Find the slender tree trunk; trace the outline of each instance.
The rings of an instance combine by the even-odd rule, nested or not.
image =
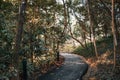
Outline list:
[[[20,1],[22,2],[19,10],[19,14],[18,25],[16,32],[18,33],[16,33],[15,46],[15,51],[14,58],[14,62],[18,62],[16,64],[17,67],[18,65],[19,60],[18,59],[19,55],[20,47],[22,36],[23,30],[23,26],[25,19],[25,15],[24,11],[25,13],[26,3],[28,1],[25,0]]]
[[[112,0],[112,24],[111,28],[112,28],[113,37],[114,49],[114,62],[113,71],[115,69],[116,65],[116,52],[117,42],[115,29],[115,12],[114,14],[115,10],[115,2],[116,1]]]
[[[92,40],[91,33],[91,27],[89,27],[90,35],[89,33],[90,38],[90,42],[91,48],[91,53],[94,53],[93,48],[94,48],[92,44]]]
[[[115,31],[117,42],[119,42],[119,38],[120,36],[118,28],[119,25],[116,24],[116,20],[114,18],[115,27]],[[109,8],[108,6],[107,8],[107,6],[104,2],[103,0],[99,0],[104,6],[104,7],[108,13],[110,17],[111,20],[112,14],[111,16],[112,12]],[[115,6],[114,9],[115,11]],[[114,15],[115,15],[115,14],[114,13]]]
[[[65,31],[67,27],[67,11],[66,4],[64,0],[61,1],[63,1],[64,13],[64,28],[62,34],[63,37]]]
[[[27,1],[28,0],[21,0],[21,3],[19,11],[19,14],[18,25],[16,33],[17,31],[16,35],[15,44],[14,50],[13,61],[15,65],[15,67],[18,71],[17,78],[16,80],[19,80],[19,65],[20,63],[19,54],[21,47],[20,46],[22,37],[23,29],[23,25],[25,21],[25,12]]]
[[[60,56],[59,51],[59,43],[60,43],[58,39],[57,44],[57,51],[56,49],[57,57],[57,61],[59,61],[59,54]]]
[[[31,61],[33,64],[33,50],[32,43],[33,41],[32,42],[33,31],[32,32],[33,27],[32,29],[33,25],[31,22],[32,25],[30,25],[29,38],[30,36],[30,42],[29,46],[30,44],[30,49]]]
[[[88,8],[88,13],[90,24],[91,36],[92,38],[93,36],[93,40],[92,40],[94,45],[95,53],[97,58],[98,58],[98,54],[97,50],[96,41],[93,29],[93,23],[91,11],[91,6],[90,8],[91,4],[90,6],[90,0],[88,0],[87,4]]]

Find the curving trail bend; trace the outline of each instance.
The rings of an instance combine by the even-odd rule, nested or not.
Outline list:
[[[59,68],[56,69],[51,72],[48,73],[44,75],[39,77],[39,80],[82,80],[82,76],[86,73],[88,68],[88,64],[86,64],[84,60],[82,59],[84,58],[82,58],[78,55],[67,53],[61,53],[61,55],[65,57],[65,61],[63,65]]]

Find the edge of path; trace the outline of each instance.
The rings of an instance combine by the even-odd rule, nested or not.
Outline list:
[[[62,55],[61,54],[65,54],[64,53],[75,55],[79,57],[83,62],[86,66],[86,67],[82,73],[80,75],[80,79],[78,80],[82,80],[82,77],[87,73],[89,66],[87,63],[85,58],[84,57],[77,54],[75,54],[68,52],[70,53],[66,52],[61,52],[60,54],[61,56],[64,56]],[[46,73],[44,74],[39,75],[38,77],[43,76],[50,73],[58,68],[62,67],[64,65],[65,61],[65,57],[64,57],[64,61],[62,63],[59,67],[54,67],[56,68],[52,69]]]

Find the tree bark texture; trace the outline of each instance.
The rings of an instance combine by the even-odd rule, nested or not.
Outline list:
[[[19,68],[18,68],[19,66],[20,61],[19,60],[19,55],[21,47],[20,45],[21,45],[22,36],[23,30],[23,25],[25,21],[25,12],[27,1],[28,0],[21,0],[21,4],[19,9],[19,13],[18,22],[16,33],[15,45],[14,49],[13,62],[15,64],[15,68],[18,69],[18,71],[18,72],[19,73]],[[20,75],[18,74],[18,77]],[[16,79],[19,80],[19,79],[20,78]]]
[[[64,34],[67,27],[67,10],[65,0],[61,0],[63,1],[64,13],[64,28],[62,34],[62,38]]]
[[[16,34],[15,44],[15,48],[14,61],[16,64],[16,66],[18,66],[19,58],[19,54],[21,41],[22,37],[23,29],[23,25],[25,21],[25,12],[27,0],[22,0],[21,3],[19,11],[18,25],[17,27]]]
[[[115,2],[116,1],[112,0],[112,27],[111,25],[113,37],[114,49],[114,64],[113,71],[115,69],[116,65],[116,53],[117,41],[115,29],[115,12],[114,14],[115,10]]]
[[[95,52],[97,59],[98,57],[98,53],[97,49],[95,36],[93,28],[93,23],[94,25],[92,17],[91,10],[90,0],[88,0],[87,5],[88,9],[88,13],[90,24],[91,36],[92,38],[93,36],[93,40],[92,41],[94,45]]]

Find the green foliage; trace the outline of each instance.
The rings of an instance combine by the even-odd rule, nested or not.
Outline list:
[[[54,48],[52,44],[57,45],[57,41],[60,40],[62,44],[63,43],[65,42],[65,38],[64,40],[61,40],[62,28],[61,26],[54,25],[56,21],[55,20],[55,14],[58,13],[59,13],[57,9],[57,8],[61,8],[61,5],[56,6],[56,0],[35,0],[36,1],[32,0],[34,2],[29,2],[26,12],[27,17],[24,18],[26,18],[23,29],[24,28],[22,36],[22,41],[20,45],[19,54],[20,60],[19,71],[22,72],[22,65],[21,60],[22,62],[23,57],[26,57],[28,61],[27,67],[29,76],[34,72],[36,68],[35,67],[41,68],[41,66],[48,64],[50,65],[55,60],[55,56],[53,51],[51,54],[49,50],[53,48]],[[5,79],[16,76],[18,71],[14,66],[15,63],[12,63],[13,59],[14,51],[16,31],[18,18],[19,4],[18,6],[19,1],[13,0],[15,1],[5,0],[7,1],[0,0],[0,22],[0,79],[4,77]],[[32,63],[31,60],[33,56],[35,57]],[[41,65],[37,66],[33,64],[38,64],[36,63],[40,64]],[[43,56],[44,55],[45,59],[41,59]],[[35,59],[36,61],[35,63],[34,61]],[[48,55],[49,52],[50,54]],[[52,27],[54,26],[54,28]],[[38,58],[39,56],[39,60]],[[37,57],[37,61],[36,59]]]
[[[113,44],[113,40],[111,36],[110,36],[106,38],[102,38],[96,41],[98,52],[100,54],[104,53],[109,49],[111,51],[113,51],[113,46],[112,48]],[[95,52],[93,52],[94,50],[93,43],[87,43],[86,47],[87,45],[87,47],[84,48],[80,46],[73,51],[73,53],[81,55],[85,57],[91,57],[95,56]]]
[[[95,56],[94,49],[93,51],[94,47],[93,49],[93,44],[89,43],[86,45],[88,47],[84,48],[80,46],[76,48],[73,52],[73,53],[78,54],[85,57],[90,57]]]
[[[55,59],[55,52],[50,53],[50,50],[54,51],[58,45],[58,41],[60,45],[61,44],[64,44],[67,39],[70,39],[69,33],[69,29],[66,29],[64,34],[63,32],[64,26],[63,28],[64,22],[64,11],[63,4],[60,4],[55,1],[57,0],[27,0],[29,1],[27,5],[26,14],[23,33],[22,36],[22,41],[20,45],[19,53],[20,61],[20,71],[22,70],[22,66],[21,62],[23,57],[26,57],[28,61],[28,66],[27,64],[28,69],[28,73],[29,75],[34,71],[35,67],[40,67],[47,64],[51,64]],[[19,2],[21,1],[13,0],[0,0],[0,50],[0,77],[6,77],[16,76],[16,71],[17,71],[14,67],[14,63],[12,63],[14,51],[16,31],[15,32],[17,25],[19,9]],[[109,29],[110,23],[109,25],[110,20],[106,12],[103,9],[101,13],[101,8],[105,8],[97,1],[93,0],[92,3],[92,11],[94,15],[94,19],[95,23],[94,29],[96,36],[103,35],[104,33],[107,34],[105,35],[110,34]],[[68,12],[66,15],[68,18],[68,14],[74,16],[75,13],[78,17],[78,20],[80,20],[80,23],[84,23],[85,27],[88,32],[85,34],[87,38],[90,35],[87,33],[89,33],[87,10],[85,6],[80,7],[81,1],[73,0],[69,0],[65,1],[66,5],[66,8],[68,8]],[[74,52],[74,53],[83,55],[84,56],[92,56],[94,55],[93,44],[91,43],[87,43],[86,48],[78,47]],[[99,53],[103,53],[106,49],[112,48],[110,47],[114,44],[109,44],[112,43],[112,38],[108,37],[111,39],[106,38],[102,40],[97,41],[97,45],[99,49]],[[75,37],[83,37],[83,27],[76,22],[73,35],[75,35]],[[33,55],[35,58],[35,62],[31,62]],[[37,66],[33,64],[35,64],[40,64]],[[100,47],[106,47],[103,49]],[[104,45],[103,43],[105,43],[105,46]],[[73,21],[70,22],[73,23]]]
[[[107,37],[105,37],[96,41],[97,46],[98,50],[98,53],[101,54],[105,52],[109,49],[111,51],[113,51],[113,40],[112,36],[110,36],[106,38]]]
[[[14,74],[14,70],[13,72],[11,68],[10,67],[10,66],[12,63],[13,46],[14,35],[14,31],[13,31],[14,29],[14,25],[13,27],[14,23],[14,18],[12,23],[11,21],[8,20],[12,18],[14,17],[13,16],[9,16],[12,14],[10,10],[13,10],[8,7],[13,7],[13,5],[11,3],[7,2],[5,2],[1,1],[0,4],[1,4],[0,7],[1,11],[0,16],[0,79],[3,78],[6,80],[10,77],[12,77]],[[6,12],[8,11],[9,13]]]

